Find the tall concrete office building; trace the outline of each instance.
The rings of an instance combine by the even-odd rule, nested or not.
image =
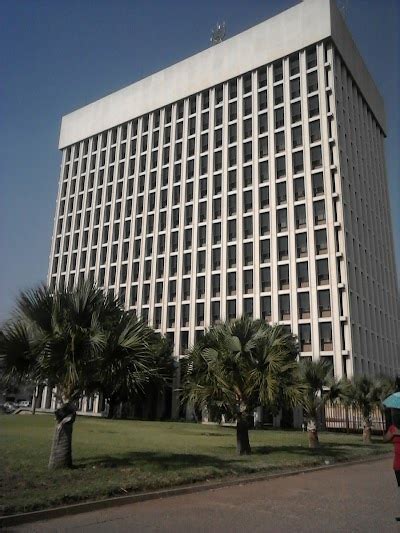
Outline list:
[[[360,374],[395,374],[400,371],[399,312],[384,152],[385,120],[383,101],[333,0],[306,0],[255,27],[63,117],[59,144],[62,160],[48,281],[52,287],[64,284],[71,286],[88,277],[118,295],[125,305],[174,340],[176,358],[184,354],[209,324],[245,314],[288,326],[299,338],[302,357],[331,360],[336,376]]]

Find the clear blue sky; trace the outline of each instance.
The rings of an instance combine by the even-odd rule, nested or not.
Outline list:
[[[0,32],[1,68],[0,111],[0,321],[7,319],[19,290],[33,285],[46,278],[60,161],[57,145],[61,116],[207,47],[211,29],[217,21],[225,20],[229,37],[297,3],[291,0],[152,0],[148,2],[136,0],[1,0],[2,17]],[[400,23],[400,0],[347,0],[347,20],[356,42],[384,98],[388,117],[387,161],[398,267],[400,263],[400,187],[399,164],[400,138],[400,40],[398,30]]]

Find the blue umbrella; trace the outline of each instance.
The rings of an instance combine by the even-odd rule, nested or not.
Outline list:
[[[389,396],[383,401],[383,405],[387,408],[394,409],[400,409],[400,392],[395,392]]]

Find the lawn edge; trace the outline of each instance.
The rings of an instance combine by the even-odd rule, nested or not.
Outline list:
[[[385,460],[391,458],[392,454],[378,454],[365,458],[320,465],[272,473],[252,474],[246,476],[230,477],[222,480],[199,483],[137,493],[121,496],[78,503],[30,512],[4,516],[0,516],[0,528],[51,519],[109,508],[158,499],[207,491],[236,485],[240,485],[309,473],[335,468]]]

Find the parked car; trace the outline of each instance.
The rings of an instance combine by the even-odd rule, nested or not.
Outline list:
[[[28,400],[22,400],[18,402],[18,407],[29,407],[30,405],[30,401]]]
[[[11,413],[15,411],[17,407],[17,405],[13,402],[5,402],[3,408],[6,413]]]

